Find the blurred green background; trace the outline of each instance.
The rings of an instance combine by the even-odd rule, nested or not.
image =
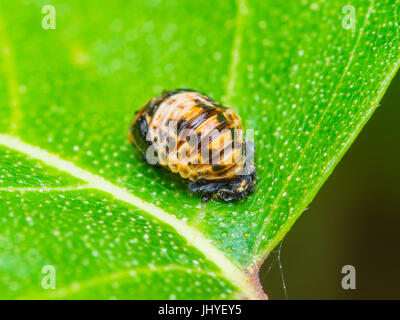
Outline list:
[[[285,299],[284,284],[281,278],[281,265],[285,281],[288,299],[400,299],[400,231],[400,168],[399,164],[400,150],[400,104],[400,74],[396,74],[379,107],[308,208],[294,225],[281,244],[281,249],[277,248],[267,259],[262,267],[260,276],[264,289],[272,299]],[[341,270],[343,266],[350,264],[356,268],[356,290],[344,290],[341,286],[342,275]]]

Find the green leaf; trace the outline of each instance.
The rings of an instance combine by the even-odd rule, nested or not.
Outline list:
[[[0,86],[0,246],[0,298],[62,298],[221,299],[265,297],[257,281],[258,266],[283,237],[310,202],[378,105],[400,63],[399,1],[254,1],[188,1],[184,0],[114,1],[101,6],[95,1],[51,1],[56,10],[56,29],[42,29],[42,7],[48,2],[24,0],[0,2]],[[127,139],[127,130],[136,109],[163,90],[186,87],[204,92],[236,110],[241,115],[246,128],[255,129],[256,159],[258,179],[256,192],[242,202],[230,203],[215,201],[204,203],[187,189],[187,182],[167,171],[148,166]],[[349,12],[341,10],[351,4],[355,13],[355,28],[349,28]]]

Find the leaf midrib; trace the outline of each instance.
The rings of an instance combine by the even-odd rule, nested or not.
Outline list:
[[[222,251],[213,245],[211,241],[195,228],[178,219],[174,216],[164,211],[160,208],[137,197],[125,189],[114,184],[100,176],[79,167],[70,161],[62,159],[56,155],[41,148],[24,142],[17,137],[5,134],[0,134],[0,144],[8,148],[18,151],[57,169],[64,172],[68,173],[72,176],[86,182],[88,186],[107,193],[111,195],[116,199],[123,201],[143,210],[154,217],[170,226],[191,245],[204,254],[207,259],[215,264],[221,271],[222,275],[245,294],[249,299],[257,299],[265,296],[260,287],[253,281],[253,277],[245,271],[240,269],[229,260]]]

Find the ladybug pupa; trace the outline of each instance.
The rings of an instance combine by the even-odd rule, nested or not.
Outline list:
[[[189,190],[194,193],[201,193],[203,201],[207,201],[211,198],[228,201],[243,198],[254,191],[256,180],[256,175],[254,163],[254,145],[252,141],[245,139],[240,117],[234,111],[223,106],[209,97],[199,92],[187,89],[178,89],[171,91],[164,91],[160,96],[153,98],[142,108],[136,112],[135,117],[129,129],[129,138],[131,142],[142,154],[145,161],[152,165],[166,167],[174,173],[178,173],[182,178],[190,180]]]

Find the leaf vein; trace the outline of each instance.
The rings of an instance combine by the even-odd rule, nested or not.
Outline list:
[[[54,291],[44,293],[32,292],[25,296],[18,298],[21,299],[28,299],[32,298],[36,299],[40,299],[40,297],[47,298],[64,298],[88,288],[115,281],[121,280],[125,278],[134,277],[139,274],[148,275],[155,273],[161,273],[174,271],[200,274],[215,277],[215,273],[206,271],[199,269],[186,268],[178,265],[168,265],[166,266],[157,266],[138,268],[114,272],[89,279],[81,281],[75,281],[66,287],[58,288]]]
[[[11,118],[10,131],[14,134],[18,132],[18,128],[22,118],[22,114],[20,104],[20,100],[18,88],[18,82],[16,70],[15,65],[13,49],[9,41],[5,31],[5,25],[2,17],[0,13],[0,43],[2,43],[2,47],[0,48],[3,60],[3,67],[7,82],[9,94],[9,104],[11,107]]]
[[[39,187],[0,187],[0,192],[8,191],[9,192],[58,192],[73,191],[87,189],[92,189],[96,188],[92,185],[88,184],[87,185],[83,185],[66,187],[45,187],[47,186]]]
[[[374,6],[374,0],[371,0],[370,5],[368,8],[363,24],[359,31],[357,38],[352,50],[348,61],[331,97],[328,104],[311,134],[309,136],[306,143],[302,149],[301,153],[293,167],[293,168],[286,180],[285,184],[284,184],[274,202],[271,206],[271,215],[273,215],[274,211],[286,190],[290,182],[295,175],[298,169],[298,166],[310,147],[314,136],[328,112],[331,106],[337,95],[338,90],[342,87],[342,83],[355,56],[356,51],[361,41],[363,34],[365,28],[368,22],[369,18]],[[254,252],[257,252],[262,242],[262,236],[268,224],[269,223],[265,222],[259,232],[254,248]],[[278,231],[275,239],[276,239],[274,244],[279,242],[282,237],[282,231]],[[270,245],[264,250],[268,253],[268,249],[274,245]],[[255,260],[259,260],[259,258],[255,258]]]
[[[187,242],[201,252],[220,269],[225,278],[240,289],[249,299],[256,299],[265,296],[252,280],[251,275],[240,269],[235,265],[207,238],[198,230],[182,221],[151,203],[146,202],[132,194],[126,189],[118,186],[105,179],[82,168],[69,161],[59,158],[58,156],[38,147],[29,144],[22,141],[17,137],[4,134],[0,134],[0,145],[7,147],[25,154],[35,159],[43,161],[46,164],[54,167],[84,181],[95,188],[112,196],[117,199],[135,206],[175,229],[178,234],[187,240]]]
[[[236,2],[237,8],[235,20],[235,24],[234,37],[231,52],[230,62],[228,74],[228,80],[226,84],[225,91],[225,95],[223,98],[224,103],[228,105],[232,104],[231,102],[236,84],[238,73],[237,69],[239,65],[240,59],[240,53],[243,35],[243,31],[244,27],[245,19],[249,11],[247,7],[246,0],[237,0]]]

